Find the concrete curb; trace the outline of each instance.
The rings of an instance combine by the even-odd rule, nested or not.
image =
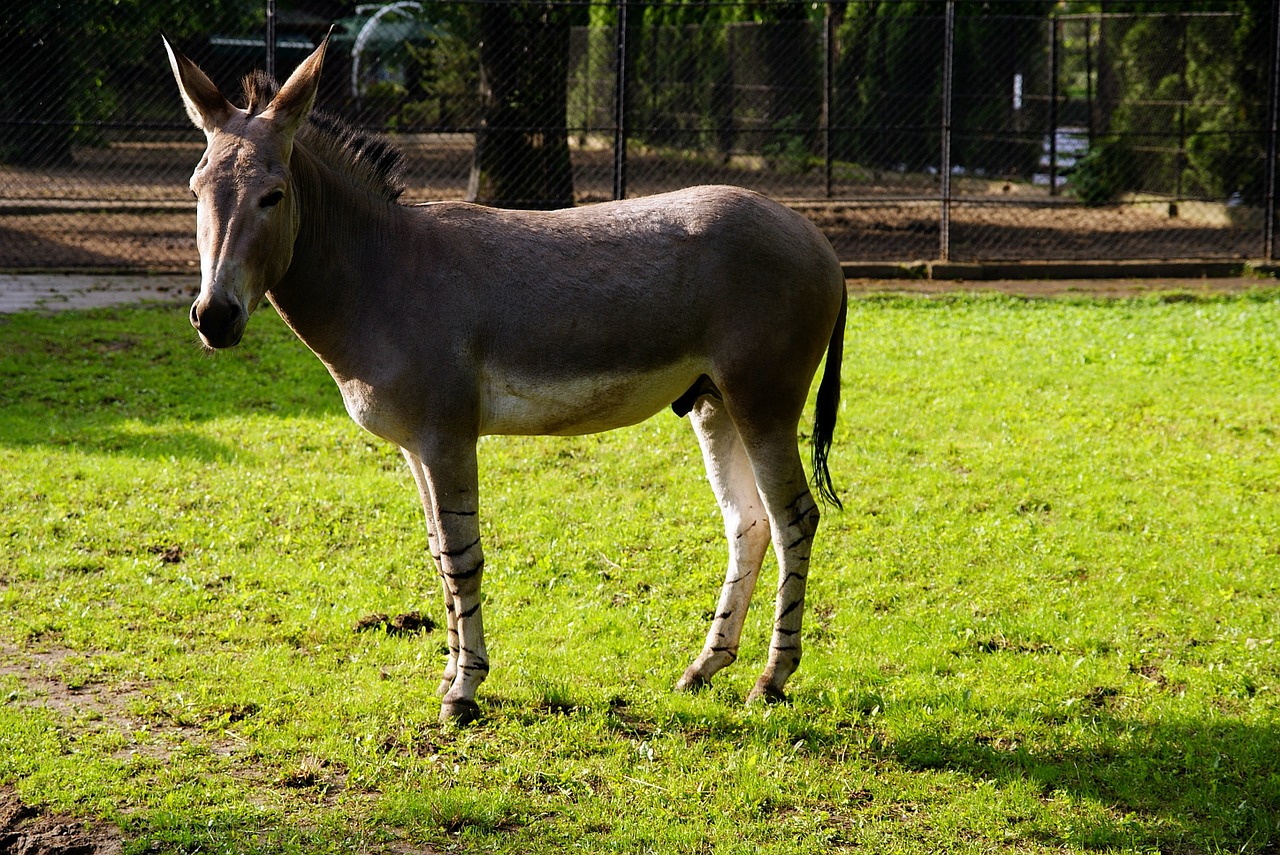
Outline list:
[[[842,267],[847,279],[882,279],[989,281],[993,280],[1118,279],[1170,278],[1189,279],[1244,277],[1277,277],[1280,273],[1280,262],[1269,261],[1219,260],[1182,261],[1160,260],[1138,260],[1134,261],[1055,261],[1033,262],[955,262],[933,261],[901,262],[843,262]]]

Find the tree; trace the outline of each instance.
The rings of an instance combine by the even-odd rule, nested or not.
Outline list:
[[[848,4],[838,31],[840,54],[836,68],[838,113],[833,122],[842,129],[835,139],[837,156],[876,167],[919,171],[939,163],[945,24],[942,4],[925,0],[888,1]],[[1048,31],[1046,6],[1034,0],[1001,3],[997,6],[975,0],[963,0],[956,5],[952,91],[953,162],[969,169],[982,169],[997,173],[1030,175],[1039,153],[1039,137],[1028,136],[1010,95],[1014,74],[1022,74],[1027,92],[1043,80]]]
[[[574,198],[566,118],[571,26],[585,22],[586,6],[543,0],[539,2],[487,2],[479,5],[478,18],[481,99],[481,119],[477,133],[467,197],[471,201],[507,207],[555,208],[572,206]]]
[[[0,161],[31,167],[63,166],[72,162],[73,146],[100,142],[100,124],[117,116],[124,92],[133,81],[164,80],[155,74],[160,30],[180,38],[193,33],[206,33],[215,26],[234,28],[262,15],[261,4],[253,0],[211,0],[197,4],[172,0],[116,0],[108,5],[96,0],[63,0],[49,3],[38,0],[11,0],[0,8],[0,107],[6,120],[0,123]]]
[[[13,3],[0,16],[0,97],[0,109],[5,117],[0,126],[0,161],[21,166],[50,167],[68,165],[72,160],[71,149],[77,115],[76,84],[86,76],[82,63],[76,56],[70,31],[74,22],[69,18],[49,14],[45,6],[25,8]]]
[[[1127,150],[1135,165],[1125,173],[1125,180],[1108,188],[1111,194],[1137,190],[1183,196],[1221,198],[1236,195],[1247,203],[1260,204],[1265,195],[1265,162],[1270,53],[1276,9],[1273,0],[1209,0],[1171,13],[1168,6],[1151,2],[1104,2],[1097,9],[1110,13],[1100,34],[1098,73],[1101,113],[1095,126],[1105,131],[1096,161],[1106,164],[1102,153],[1110,149]],[[1236,13],[1216,16],[1184,14],[1191,11]]]

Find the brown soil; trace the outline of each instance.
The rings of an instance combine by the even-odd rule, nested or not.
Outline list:
[[[6,701],[13,706],[46,710],[70,735],[88,730],[107,730],[126,737],[126,743],[113,757],[143,756],[163,761],[194,744],[223,757],[236,757],[236,774],[256,786],[273,785],[290,790],[305,790],[307,797],[331,808],[342,798],[365,798],[365,794],[348,791],[346,770],[307,756],[298,767],[279,777],[255,765],[246,751],[248,743],[228,729],[221,735],[170,717],[164,712],[141,715],[137,708],[155,692],[150,684],[126,681],[109,684],[67,680],[88,654],[56,646],[41,650],[27,650],[0,643],[0,677],[18,678],[19,690]],[[106,821],[65,814],[27,803],[12,784],[0,784],[0,855],[119,855],[126,841],[118,828]],[[414,611],[377,623],[388,632],[430,632],[430,620]],[[434,855],[438,850],[399,839],[370,851],[408,855]],[[259,712],[253,704],[227,706],[222,715],[233,725]]]
[[[85,823],[69,817],[40,811],[25,804],[11,787],[0,786],[0,852],[15,855],[115,855],[123,851],[123,841],[117,828],[105,823]]]
[[[953,209],[950,255],[954,261],[1204,258],[1242,259],[1261,256],[1261,237],[1251,229],[1180,222],[1141,207],[1124,209],[1038,208],[970,204]],[[198,271],[193,212],[179,210],[144,212],[65,211],[14,215],[0,217],[0,269],[86,269]],[[936,204],[886,202],[800,207],[825,233],[843,261],[909,261],[939,257],[939,237]]]
[[[433,619],[416,610],[391,617],[382,613],[373,613],[360,618],[353,627],[353,632],[378,631],[384,631],[389,635],[406,635],[426,633],[431,632],[435,626]]]
[[[0,200],[0,269],[92,269],[189,271],[198,269],[193,206],[186,189],[188,175],[201,154],[199,141],[166,143],[120,143],[107,149],[78,152],[76,165],[58,170],[7,170]],[[1041,188],[965,179],[955,183],[960,200],[952,205],[949,256],[954,261],[1125,259],[1242,259],[1262,256],[1262,221],[1243,209],[1185,202],[1175,208],[1162,201],[1085,209],[1063,197],[1048,197]],[[817,201],[826,193],[817,171],[789,173],[758,164],[685,161],[637,151],[628,158],[628,195],[639,196],[699,183],[737,183],[793,203],[824,231],[844,261],[910,261],[940,257],[940,207],[937,201],[902,201],[903,197],[926,198],[937,194],[937,186],[924,176],[865,175],[855,184],[833,186],[834,197],[864,201]],[[471,149],[468,139],[442,136],[405,141],[409,202],[461,197],[466,187]],[[583,148],[575,154],[575,177],[580,203],[606,199],[612,191],[609,152]]]
[[[66,681],[65,674],[83,654],[58,647],[37,651],[28,651],[0,644],[0,676],[17,676],[22,688],[8,703],[17,706],[43,709],[69,724],[74,722],[76,727],[112,731],[129,736],[129,743],[116,754],[120,757],[143,755],[164,760],[182,745],[197,741],[214,752],[228,756],[242,747],[228,739],[217,738],[195,728],[160,719],[142,719],[129,708],[145,696],[148,686],[133,681],[107,685]],[[123,850],[123,836],[111,823],[68,816],[29,805],[22,800],[13,786],[0,784],[0,853],[7,855],[115,855]]]

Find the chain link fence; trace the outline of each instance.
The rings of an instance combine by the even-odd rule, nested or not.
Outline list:
[[[284,77],[334,26],[318,106],[357,125],[386,132],[407,155],[408,202],[458,198],[516,207],[554,207],[648,194],[700,183],[734,183],[764,192],[811,216],[846,260],[1274,259],[1278,12],[1270,0],[1144,3],[1144,12],[1121,12],[1121,3],[1003,2],[598,2],[395,1],[362,6],[333,0],[209,0],[195,8],[163,0],[46,4],[20,0],[0,12],[0,268],[184,269],[196,265],[194,206],[185,186],[204,144],[184,115],[158,36],[161,29],[236,101],[241,76],[258,67]]]

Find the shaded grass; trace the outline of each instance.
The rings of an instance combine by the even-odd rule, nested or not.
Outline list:
[[[576,439],[492,438],[481,443],[487,620],[494,671],[480,694],[486,719],[465,730],[435,724],[443,636],[352,632],[363,614],[441,611],[413,489],[396,451],[351,425],[324,370],[269,312],[255,317],[242,348],[210,358],[193,346],[179,310],[153,308],[0,320],[0,698],[0,781],[15,782],[26,801],[119,823],[138,850],[315,851],[718,851],[1266,851],[1280,844],[1280,651],[1280,466],[1276,456],[1280,414],[1280,301],[1271,293],[1211,301],[1037,302],[987,298],[857,300],[850,306],[842,411],[831,468],[848,510],[826,513],[813,560],[804,660],[787,707],[740,706],[763,661],[770,613],[765,591],[748,621],[741,660],[698,697],[669,691],[701,642],[724,564],[720,525],[689,428],[668,412],[629,430]]]

